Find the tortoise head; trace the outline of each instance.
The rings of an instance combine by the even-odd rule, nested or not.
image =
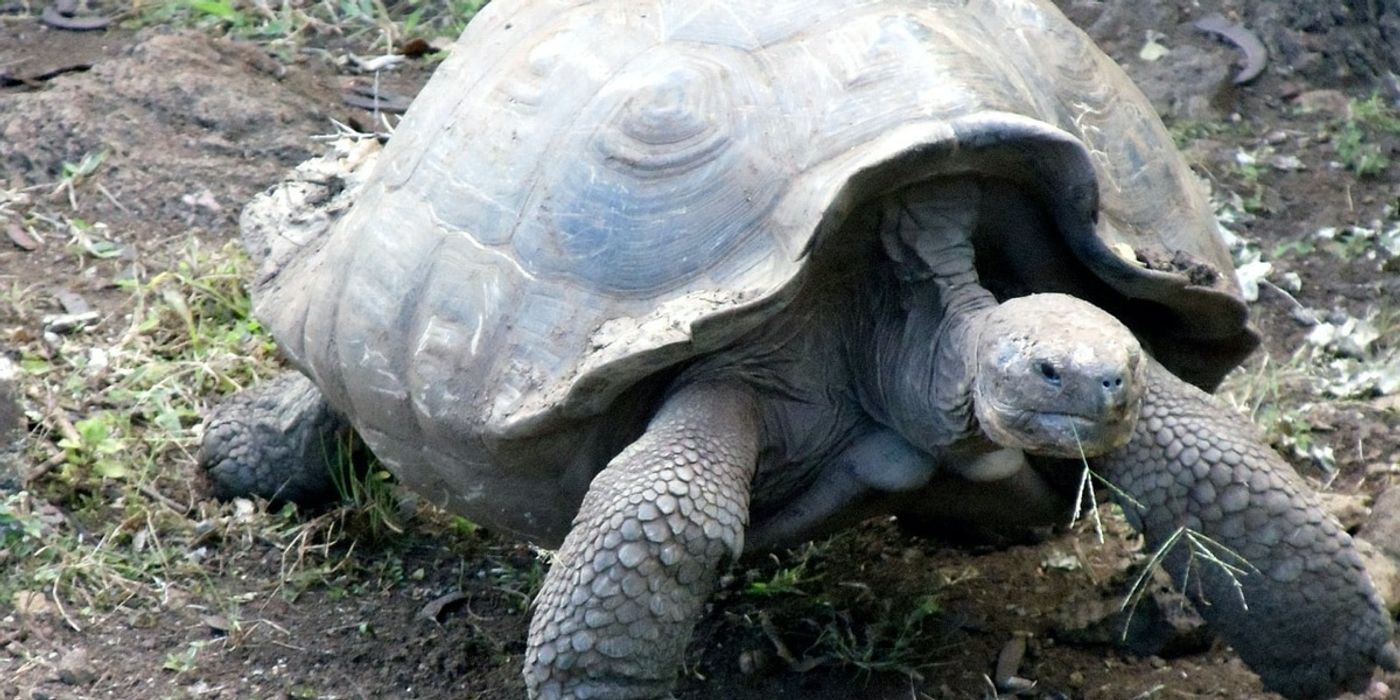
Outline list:
[[[1038,294],[1008,300],[990,311],[976,344],[976,375],[973,388],[973,402],[981,428],[996,443],[1033,454],[1065,457],[1096,456],[1126,444],[1138,419],[1146,382],[1146,363],[1140,343],[1120,321],[1086,301],[1065,294]]]

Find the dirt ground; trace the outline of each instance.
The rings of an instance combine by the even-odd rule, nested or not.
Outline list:
[[[228,249],[242,204],[322,146],[335,121],[372,129],[376,116],[342,101],[347,85],[375,82],[345,55],[373,56],[376,33],[309,32],[294,44],[214,36],[242,25],[177,29],[160,17],[92,33],[42,27],[37,6],[0,2],[0,422],[0,462],[0,698],[518,698],[529,599],[546,565],[535,551],[410,502],[388,506],[401,532],[376,531],[365,510],[299,514],[208,501],[193,467],[199,409],[264,371],[229,369],[241,359],[265,369],[273,356],[248,319],[235,315],[236,338],[208,342],[225,355],[198,354],[202,318],[189,300],[214,298],[238,306],[216,281],[248,272]],[[1133,3],[1078,0],[1061,4],[1144,85],[1200,175],[1211,184],[1247,280],[1264,279],[1252,308],[1265,345],[1225,387],[1232,402],[1255,415],[1277,447],[1365,533],[1375,517],[1360,507],[1400,481],[1400,158],[1400,93],[1385,48],[1399,45],[1395,10],[1373,22],[1344,12],[1317,19],[1214,0]],[[1029,641],[1016,675],[1037,683],[1021,697],[1105,699],[1269,696],[1230,650],[1188,626],[1155,653],[1136,654],[1114,645],[1112,608],[1144,560],[1141,544],[1110,516],[1104,545],[1085,522],[1037,546],[959,547],[910,535],[884,520],[733,572],[699,628],[678,693],[680,698],[987,698],[998,655],[1018,636]],[[1252,24],[1275,54],[1261,77],[1233,86],[1237,49],[1191,25],[1219,10]],[[177,355],[132,353],[176,347],[199,381],[161,396],[157,409],[131,399],[170,389],[165,382],[140,383],[140,371]],[[424,56],[379,74],[380,89],[411,96],[436,63]]]

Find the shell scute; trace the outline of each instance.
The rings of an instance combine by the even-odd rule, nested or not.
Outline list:
[[[558,146],[573,157],[549,163],[540,173],[549,186],[530,204],[512,242],[519,260],[537,274],[566,279],[601,293],[648,296],[680,288],[765,233],[762,219],[785,184],[782,178],[784,153],[775,152],[762,139],[761,118],[774,110],[762,86],[742,78],[754,72],[745,53],[662,45],[634,59],[602,86],[594,100],[580,112],[576,123],[582,125]]]

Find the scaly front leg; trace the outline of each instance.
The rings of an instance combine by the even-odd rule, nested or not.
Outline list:
[[[1260,439],[1253,425],[1153,362],[1140,419],[1129,444],[1094,461],[1101,474],[1136,503],[1117,497],[1132,525],[1144,532],[1149,550],[1155,551],[1176,538],[1165,557],[1165,567],[1206,618],[1271,689],[1289,698],[1317,698],[1366,689],[1376,664],[1394,670],[1400,664],[1389,617],[1347,535],[1323,509],[1290,467]],[[1222,562],[1240,568],[1234,573],[1205,555],[1208,549]]]
[[[716,584],[722,565],[740,556],[758,447],[758,417],[749,391],[735,386],[698,385],[685,388],[668,399],[643,436],[621,453],[594,479],[537,600],[529,635],[525,674],[529,697],[547,699],[589,698],[615,700],[664,698],[669,692],[694,625]]]

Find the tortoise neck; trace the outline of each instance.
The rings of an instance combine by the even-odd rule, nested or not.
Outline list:
[[[972,178],[921,183],[887,195],[882,201],[879,234],[884,252],[905,297],[915,297],[914,303],[906,299],[904,306],[911,308],[932,298],[932,307],[940,316],[954,319],[996,305],[996,299],[981,283],[975,264],[973,234],[983,217],[984,192],[982,184]]]
[[[859,365],[852,369],[858,395],[865,411],[877,421],[898,431],[907,441],[932,454],[977,433],[972,397],[980,329],[987,314],[997,306],[990,294],[975,285],[948,294],[929,281],[916,286],[896,285],[897,293],[876,293],[870,320],[859,325],[848,341],[849,357]]]
[[[982,198],[981,185],[969,179],[927,183],[890,194],[882,203],[878,227],[883,259],[878,264],[885,272],[869,276],[870,320],[859,324],[850,342],[851,358],[865,357],[863,366],[854,369],[864,407],[875,419],[899,431],[905,439],[931,453],[977,433],[971,402],[979,332],[986,314],[997,306],[997,300],[980,282],[975,266],[972,233],[977,225]]]

